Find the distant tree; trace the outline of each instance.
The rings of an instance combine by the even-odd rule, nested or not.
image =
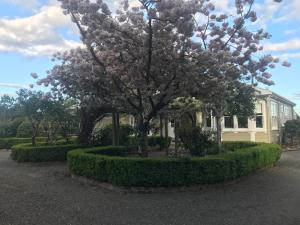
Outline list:
[[[38,134],[40,127],[41,123],[44,118],[48,108],[51,103],[49,96],[40,91],[33,91],[25,89],[22,89],[17,92],[18,97],[17,98],[18,102],[20,105],[22,112],[27,118],[31,125],[32,136],[32,145],[35,146],[36,144],[36,138]]]

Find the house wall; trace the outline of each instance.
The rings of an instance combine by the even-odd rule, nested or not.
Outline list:
[[[223,137],[223,141],[249,141],[251,140],[250,133],[246,132],[223,132],[222,139]]]

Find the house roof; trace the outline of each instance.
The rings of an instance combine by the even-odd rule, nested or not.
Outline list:
[[[270,96],[273,99],[290,105],[294,107],[295,105],[296,107],[296,103],[295,103],[284,97],[270,90],[256,87],[255,89],[260,93],[258,95],[266,96]]]

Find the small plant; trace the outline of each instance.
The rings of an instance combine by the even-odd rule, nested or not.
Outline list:
[[[97,130],[93,133],[91,141],[91,144],[97,146],[105,146],[112,145],[112,125],[108,125],[103,128]],[[120,143],[121,145],[125,145],[128,141],[128,137],[134,133],[134,129],[132,126],[128,125],[120,125],[119,136]]]
[[[179,136],[185,148],[189,150],[191,155],[194,156],[204,156],[213,149],[213,145],[214,145],[213,141],[211,139],[211,133],[206,131],[203,131],[200,127],[186,126],[179,129]]]

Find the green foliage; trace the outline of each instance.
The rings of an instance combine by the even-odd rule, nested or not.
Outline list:
[[[90,178],[103,182],[109,182],[115,185],[128,187],[133,186],[153,187],[170,186],[185,186],[201,184],[210,184],[222,182],[235,179],[246,175],[254,171],[273,164],[277,162],[281,155],[280,146],[273,144],[257,144],[252,147],[240,149],[230,153],[213,156],[200,157],[164,158],[148,158],[126,157],[128,150],[124,147],[102,147],[87,149],[80,149],[72,151],[68,153],[68,166],[73,174]]]
[[[189,150],[191,155],[194,156],[203,156],[205,155],[213,149],[213,145],[214,145],[213,141],[211,139],[211,134],[210,132],[206,132],[201,129],[202,128],[197,126],[195,127],[189,126],[185,126],[180,128],[178,132],[180,138],[183,143],[185,148]]]
[[[112,125],[108,125],[103,128],[95,131],[93,134],[92,139],[91,141],[92,145],[99,146],[105,146],[112,145]],[[120,137],[120,143],[124,145],[124,144],[128,142],[128,136],[132,135],[134,133],[134,129],[132,126],[128,125],[120,125],[120,129],[119,133]]]
[[[0,122],[0,137],[16,137],[17,131],[17,130],[19,126],[22,122],[23,121],[22,118],[16,118],[16,119]]]
[[[31,138],[0,138],[0,149],[10,149],[12,146],[20,144],[31,143]],[[36,140],[38,142],[45,142],[46,140],[46,138],[42,137],[37,137]]]
[[[15,135],[19,138],[28,138],[32,136],[32,129],[31,124],[27,121],[22,122],[19,126],[17,131],[17,135]]]
[[[80,147],[79,145],[73,144],[65,144],[49,145],[45,143],[38,143],[37,146],[33,146],[32,147],[32,143],[26,144],[14,145],[12,148],[11,155],[12,159],[17,161],[20,162],[41,162],[60,161],[64,161],[66,160],[66,156],[68,151],[73,150]]]
[[[160,146],[161,144],[162,148],[166,148],[170,146],[172,139],[171,137],[166,138],[164,137],[161,138],[160,136],[148,136],[147,138],[148,146],[153,147]],[[130,137],[129,137],[127,142],[126,143],[127,146],[136,146],[138,145],[138,141],[137,137],[132,136]]]
[[[300,120],[296,119],[298,120],[292,120],[286,121],[285,125],[284,128],[285,126],[285,131],[287,135],[291,138],[293,144],[293,142],[294,138],[299,137],[300,137]]]
[[[236,141],[224,141],[226,142],[222,142],[222,147],[223,147],[225,151],[236,151],[242,148],[246,148],[253,147],[257,145],[257,143],[253,142]]]
[[[255,114],[255,105],[256,99],[255,94],[255,90],[252,86],[246,85],[241,85],[237,90],[237,94],[232,100],[228,102],[228,114],[232,115],[248,117],[253,117]]]

